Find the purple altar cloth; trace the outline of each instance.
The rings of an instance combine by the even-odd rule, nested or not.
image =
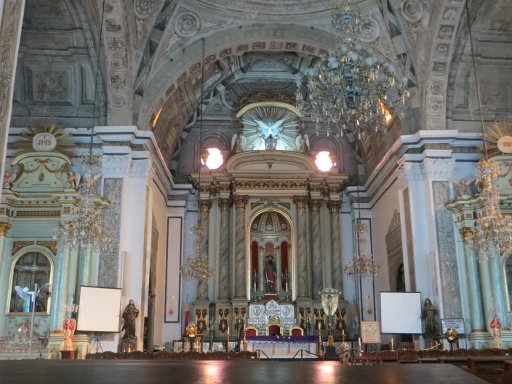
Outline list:
[[[246,336],[246,340],[249,341],[266,342],[270,343],[275,342],[280,342],[303,343],[312,343],[318,340],[318,336],[307,335],[309,336]]]

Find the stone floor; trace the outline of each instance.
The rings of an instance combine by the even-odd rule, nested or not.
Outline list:
[[[385,364],[366,366],[346,366],[334,361],[268,361],[252,360],[230,361],[151,361],[129,360],[78,360],[74,361],[56,360],[18,360],[16,361],[0,361],[0,382],[8,384],[38,384],[71,383],[75,384],[104,383],[137,384],[183,383],[192,384],[198,383],[275,384],[295,383],[328,384],[372,383],[387,384],[407,383],[416,384],[433,384],[437,383],[450,384],[481,384],[486,382],[451,364]]]

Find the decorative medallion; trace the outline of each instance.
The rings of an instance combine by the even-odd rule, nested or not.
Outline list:
[[[424,7],[422,3],[418,0],[405,0],[402,4],[401,9],[404,19],[410,23],[416,23],[422,18],[424,11]]]
[[[124,106],[126,102],[125,98],[122,95],[118,94],[114,94],[113,97],[113,105],[118,108],[120,108]]]
[[[379,37],[380,33],[380,29],[378,21],[372,17],[368,16],[361,18],[360,33],[360,40],[369,43],[375,41]]]
[[[136,16],[140,19],[144,19],[148,17],[153,13],[157,6],[158,2],[155,0],[136,0],[135,2],[135,6],[134,8]]]
[[[56,148],[57,144],[57,141],[54,135],[48,132],[43,132],[36,134],[33,138],[32,142],[32,146],[35,151],[51,151]]]
[[[182,12],[178,17],[175,26],[175,31],[179,36],[183,38],[187,38],[192,36],[197,33],[200,29],[200,24],[201,26],[200,20],[197,15],[191,12]]]

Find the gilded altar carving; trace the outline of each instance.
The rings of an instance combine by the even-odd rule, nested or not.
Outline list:
[[[12,249],[12,253],[13,255],[23,248],[34,245],[34,241],[14,241],[13,244]]]

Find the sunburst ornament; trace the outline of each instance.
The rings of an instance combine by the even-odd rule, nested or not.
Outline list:
[[[44,152],[56,151],[68,156],[73,156],[71,151],[75,144],[67,140],[70,136],[60,127],[55,123],[45,123],[26,130],[21,134],[21,139],[13,144],[14,149],[20,149],[15,155],[31,151]]]
[[[511,153],[512,149],[511,147],[512,137],[512,122],[493,122],[486,126],[486,129],[484,135],[484,139],[486,142],[487,149],[487,153],[489,157],[493,157],[499,155],[503,153]]]

